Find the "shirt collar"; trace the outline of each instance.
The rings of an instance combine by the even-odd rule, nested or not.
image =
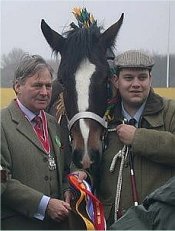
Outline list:
[[[27,108],[20,102],[18,98],[16,99],[19,107],[24,114],[25,116],[30,122],[35,118],[36,114],[31,111]]]
[[[143,112],[146,102],[146,100],[140,107],[137,111],[133,117],[131,117],[131,115],[126,111],[124,107],[123,102],[121,102],[122,108],[122,113],[125,119],[127,119],[127,121],[128,121],[133,118],[137,121],[136,126],[137,127],[141,116]]]

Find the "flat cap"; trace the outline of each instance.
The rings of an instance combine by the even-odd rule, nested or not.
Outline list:
[[[155,64],[153,58],[148,55],[145,53],[141,51],[137,50],[129,50],[117,56],[114,61],[117,68],[117,69],[126,68],[142,68],[149,69],[151,70],[154,64]]]

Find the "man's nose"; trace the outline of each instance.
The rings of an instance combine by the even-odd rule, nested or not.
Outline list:
[[[47,89],[45,85],[44,85],[41,87],[40,94],[45,95],[47,95]]]
[[[132,86],[140,86],[140,82],[138,78],[134,78],[132,82]]]

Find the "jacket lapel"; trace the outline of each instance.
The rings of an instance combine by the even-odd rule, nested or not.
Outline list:
[[[10,114],[11,112],[12,119],[17,125],[17,130],[21,133],[36,146],[42,151],[46,154],[42,147],[42,146],[35,133],[32,127],[32,126],[28,120],[24,115],[17,105],[15,101],[11,101],[13,102],[9,105]]]

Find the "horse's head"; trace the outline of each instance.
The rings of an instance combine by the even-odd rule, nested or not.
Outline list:
[[[72,23],[72,28],[64,37],[50,28],[43,19],[40,27],[47,41],[55,53],[56,52],[61,54],[61,60],[58,71],[58,78],[61,79],[65,89],[64,96],[64,102],[67,116],[69,121],[68,125],[72,139],[72,158],[75,165],[81,168],[87,169],[90,168],[95,168],[99,165],[103,148],[103,141],[104,133],[107,127],[107,122],[103,119],[107,104],[108,91],[107,86],[107,80],[110,73],[109,66],[106,55],[108,49],[109,49],[114,45],[115,39],[123,21],[123,13],[119,20],[105,31],[102,34],[95,21],[88,27],[79,27]]]

